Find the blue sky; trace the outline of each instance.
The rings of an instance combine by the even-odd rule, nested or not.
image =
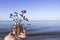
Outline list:
[[[26,16],[26,18],[27,16],[29,20],[60,20],[60,0],[0,0],[0,20],[9,20],[9,15],[10,13],[14,13],[14,11],[19,12],[17,13],[22,13],[20,11],[25,9],[27,11]]]

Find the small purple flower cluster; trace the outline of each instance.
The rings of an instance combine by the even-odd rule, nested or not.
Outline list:
[[[19,15],[23,18],[23,20],[29,21],[27,17],[26,19],[24,15],[26,12],[26,10],[22,10],[21,12],[23,13]],[[10,18],[18,17],[18,13],[16,12],[14,12],[14,16],[11,12],[10,14]],[[17,21],[17,18],[16,19]],[[13,20],[14,20],[14,19],[13,18]]]

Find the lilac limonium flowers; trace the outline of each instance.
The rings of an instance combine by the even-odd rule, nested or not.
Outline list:
[[[14,12],[14,14],[10,13],[10,18],[12,18],[14,22],[15,21],[15,22],[21,22],[22,19],[26,21],[29,21],[28,18],[25,18],[24,14],[26,13],[26,10],[23,10],[21,11],[21,14],[18,15],[18,13],[17,12]],[[21,18],[23,18],[21,19]],[[20,16],[19,16],[20,15]]]
[[[25,13],[26,13],[26,10],[23,10],[20,12]]]
[[[16,12],[14,12],[16,17],[17,15],[18,17],[18,13]]]
[[[13,14],[11,12],[10,14],[10,18],[12,18]]]

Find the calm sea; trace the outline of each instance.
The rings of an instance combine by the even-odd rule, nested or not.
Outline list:
[[[53,32],[59,32],[60,30],[60,20],[39,20],[37,21],[32,21],[28,22],[32,25],[27,25],[26,26],[27,22],[23,22],[25,23],[24,28],[25,26],[27,30],[27,34],[36,33],[40,33]],[[8,32],[12,30],[12,25],[15,23],[11,21],[0,21],[0,33],[3,32]]]

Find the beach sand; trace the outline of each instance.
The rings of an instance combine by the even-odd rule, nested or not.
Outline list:
[[[30,36],[24,39],[21,40],[60,40],[60,35],[48,35],[46,36]]]
[[[43,36],[45,35],[41,36],[40,35],[38,36],[28,36],[25,38],[21,40],[60,40],[60,35],[47,35]],[[3,40],[3,38],[0,38],[0,40]]]

